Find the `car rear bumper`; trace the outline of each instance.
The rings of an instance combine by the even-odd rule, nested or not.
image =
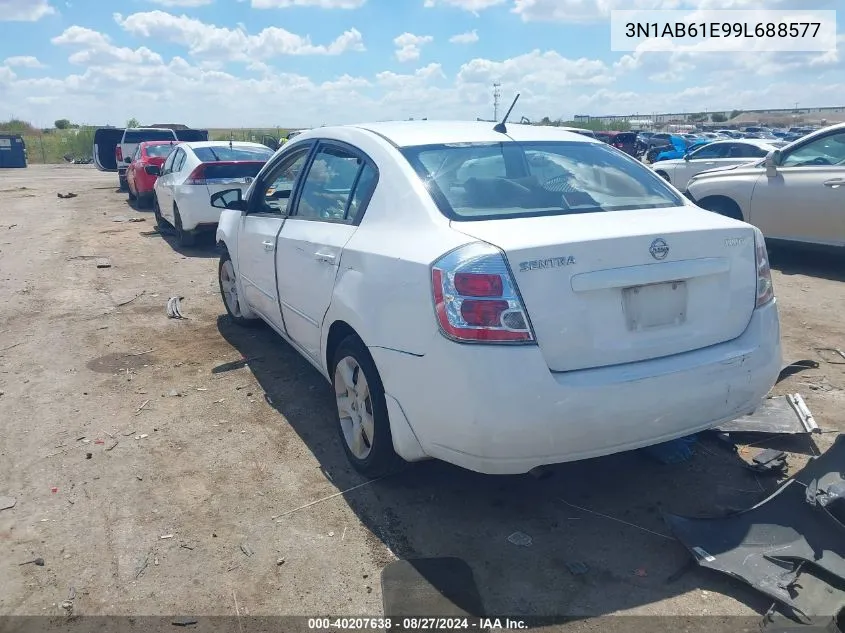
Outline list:
[[[388,395],[397,400],[425,454],[479,472],[494,474],[524,473],[539,466],[591,458],[664,442],[719,425],[756,409],[775,383],[781,368],[780,330],[776,302],[755,311],[746,331],[735,340],[683,354],[616,366],[560,373],[550,372],[537,346],[490,346],[457,344],[437,335],[428,354],[422,357],[382,348],[371,349]]]
[[[181,217],[183,229],[187,231],[212,229],[218,224],[221,210],[211,206],[210,201],[210,194],[205,186],[197,185],[190,186],[186,185],[180,187],[176,197],[176,202]]]

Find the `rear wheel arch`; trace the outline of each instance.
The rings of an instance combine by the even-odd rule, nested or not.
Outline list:
[[[656,174],[658,175],[666,181],[671,183],[671,179],[669,175],[666,171],[662,170],[656,170]]]
[[[363,343],[362,338],[354,328],[345,321],[341,320],[335,320],[330,327],[326,340],[325,351],[325,366],[330,377],[335,353],[341,342],[350,336],[356,337]]]
[[[696,202],[698,206],[705,209],[719,214],[728,217],[739,220],[744,221],[743,213],[741,208],[738,203],[728,196],[720,195],[707,196]]]

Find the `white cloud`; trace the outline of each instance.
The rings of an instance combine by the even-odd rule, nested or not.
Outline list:
[[[10,83],[16,78],[16,74],[9,68],[4,66],[0,66],[0,82]]]
[[[610,68],[602,61],[583,58],[577,59],[565,58],[555,51],[542,52],[537,49],[529,53],[499,62],[485,59],[474,59],[464,64],[457,75],[458,82],[488,86],[497,81],[507,85],[523,87],[535,87],[545,89],[559,89],[575,85],[602,85],[612,83],[614,78]]]
[[[124,17],[116,13],[113,18],[124,30],[138,36],[167,40],[185,46],[193,56],[245,62],[264,60],[283,55],[339,55],[346,52],[365,50],[361,33],[355,28],[347,30],[327,45],[314,45],[308,36],[302,36],[278,27],[269,27],[252,36],[243,30],[218,27],[184,15],[178,16],[157,10],[149,12],[137,13]]]
[[[97,31],[78,26],[71,26],[60,35],[50,40],[54,45],[65,46],[74,46],[82,49],[70,55],[69,61],[74,64],[87,66],[108,64],[114,62],[122,62],[128,64],[157,64],[163,61],[161,56],[145,47],[134,49],[114,46],[108,36]]]
[[[449,40],[450,43],[463,44],[469,44],[479,42],[479,37],[476,29],[468,32],[463,33],[452,36]]]
[[[48,0],[0,0],[0,21],[36,21],[47,15],[56,13],[55,9],[49,4]]]
[[[475,13],[485,10],[498,5],[504,4],[507,0],[425,0],[424,6],[429,8],[434,7],[439,5],[452,7]]]
[[[14,56],[5,59],[3,63],[8,67],[12,67],[14,66],[28,68],[44,68],[45,66],[36,57],[30,56]]]
[[[213,0],[147,0],[152,3],[167,7],[174,7],[191,8],[209,5],[215,1]]]
[[[306,7],[315,7],[327,9],[355,9],[359,8],[365,4],[367,0],[251,0],[251,7],[258,9],[288,8],[293,6]]]
[[[413,61],[419,59],[421,52],[421,47],[428,43],[432,42],[434,38],[431,36],[421,36],[406,32],[394,38],[393,42],[397,49],[395,53],[396,58],[401,62]]]

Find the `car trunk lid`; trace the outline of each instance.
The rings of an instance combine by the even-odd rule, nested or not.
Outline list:
[[[247,189],[265,163],[261,161],[216,161],[203,163],[194,170],[189,179],[189,184],[204,184],[207,188],[209,195],[228,189],[239,188],[243,191]]]
[[[742,334],[750,321],[756,298],[756,258],[753,228],[737,221],[690,207],[668,208],[563,216],[539,217],[450,223],[454,229],[500,248],[506,255],[548,367],[554,371],[567,371],[629,363],[682,353],[731,340]]]

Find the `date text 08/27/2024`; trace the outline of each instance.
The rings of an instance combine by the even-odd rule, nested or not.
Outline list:
[[[505,618],[432,617],[406,617],[398,618],[386,617],[374,618],[338,617],[308,618],[308,629],[318,631],[347,630],[388,630],[392,629],[403,630],[432,630],[436,631],[453,630],[469,630],[482,631],[505,630],[517,630],[529,628],[525,620]]]

